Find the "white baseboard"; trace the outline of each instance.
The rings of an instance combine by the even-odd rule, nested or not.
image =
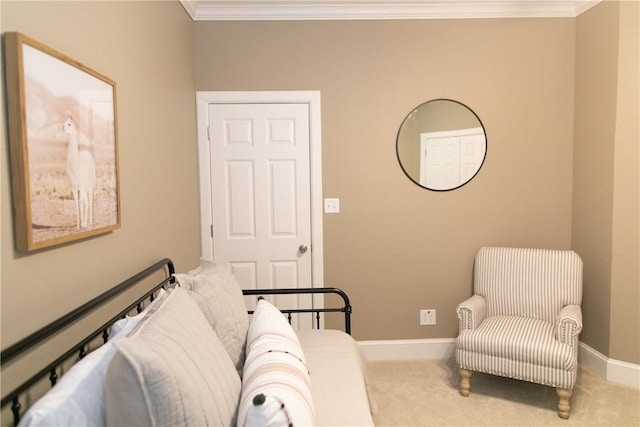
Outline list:
[[[384,360],[405,360],[428,359],[444,359],[453,358],[455,354],[455,337],[448,339],[424,339],[402,340],[362,341],[358,342],[367,360],[377,361]]]
[[[605,356],[583,342],[579,342],[579,347],[578,360],[580,364],[588,369],[595,374],[602,378],[607,378],[607,367],[609,359]]]
[[[455,357],[455,338],[441,339],[386,340],[374,341],[359,341],[358,343],[366,359],[372,361],[397,360],[442,359],[447,359]],[[598,376],[614,383],[634,388],[640,390],[640,365],[633,364],[608,358],[586,344],[579,342],[579,363]]]
[[[637,389],[640,389],[640,365],[630,363],[613,359],[609,359],[609,361],[606,380]]]
[[[614,359],[608,358],[586,344],[581,342],[579,344],[579,362],[597,375],[611,382],[640,390],[640,365],[630,363]]]

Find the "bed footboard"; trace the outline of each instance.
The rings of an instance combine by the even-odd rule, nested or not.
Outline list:
[[[320,329],[321,313],[344,313],[345,331],[347,334],[351,334],[351,317],[352,307],[346,293],[338,288],[284,288],[282,289],[243,289],[243,294],[251,296],[278,295],[313,294],[334,294],[339,296],[342,300],[343,305],[339,307],[327,307],[319,308],[307,307],[292,309],[281,309],[279,310],[287,316],[290,323],[293,314],[309,313],[315,314],[316,328]],[[250,309],[249,314],[254,313]]]

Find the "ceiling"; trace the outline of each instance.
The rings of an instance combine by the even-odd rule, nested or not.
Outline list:
[[[179,0],[194,21],[235,21],[258,20],[371,20],[394,19],[458,19],[481,18],[530,18],[553,17],[576,17],[602,0],[349,0],[345,1],[337,0]]]

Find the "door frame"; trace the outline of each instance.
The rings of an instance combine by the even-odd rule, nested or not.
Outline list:
[[[213,239],[212,235],[213,216],[210,179],[211,175],[210,152],[208,133],[208,108],[210,104],[272,104],[285,103],[308,104],[309,108],[310,180],[311,212],[311,248],[312,288],[324,287],[323,270],[323,224],[321,136],[321,114],[320,91],[196,91],[196,107],[200,201],[201,245],[201,253],[203,258],[213,260]],[[323,307],[323,301],[314,294],[314,307]]]

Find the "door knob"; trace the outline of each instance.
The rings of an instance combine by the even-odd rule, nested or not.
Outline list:
[[[299,246],[298,251],[302,254],[306,253],[308,249],[309,248],[305,245],[303,244]]]

